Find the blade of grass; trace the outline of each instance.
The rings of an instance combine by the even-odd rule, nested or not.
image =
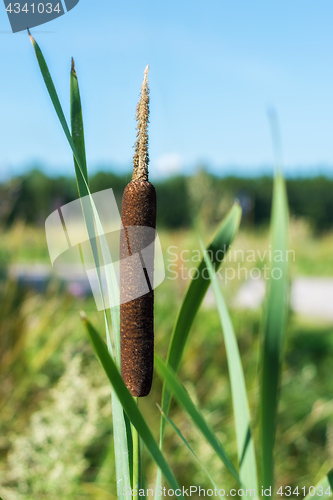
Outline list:
[[[137,458],[133,454],[133,439],[131,427],[115,392],[111,385],[111,390],[114,443],[116,467],[118,496],[122,497],[123,485],[127,486],[130,480],[133,487],[133,474],[136,470],[133,465],[137,463]],[[86,182],[88,183],[82,111],[78,81],[73,58],[70,77],[71,126],[72,128],[72,137],[79,156]],[[120,337],[119,314],[119,306],[111,307],[111,311],[113,330],[113,335],[115,347],[115,355],[117,366],[120,366]],[[91,238],[91,243],[102,297],[105,305],[105,302],[99,265],[99,260],[94,233]],[[106,271],[107,286],[109,295],[116,293],[117,286],[115,276],[108,265]],[[113,356],[112,344],[107,315],[104,307],[104,314],[106,331],[107,343],[110,354]],[[104,257],[109,255],[107,244],[104,235],[100,239],[102,252]],[[76,173],[80,166],[75,165]],[[91,224],[94,232],[93,219]],[[75,164],[75,156],[73,155]]]
[[[133,444],[132,425],[129,419],[124,411],[123,412],[124,421],[126,426],[126,430],[128,449],[128,456],[129,470],[131,483],[132,489],[133,487],[133,464],[134,460],[133,453],[133,448],[134,448]]]
[[[87,212],[87,226],[91,241],[92,243],[94,239],[94,220],[97,226],[98,234],[102,235],[103,231],[95,204],[88,185],[88,181],[84,173],[84,168],[81,163],[80,156],[77,151],[64,115],[54,84],[41,50],[28,29],[29,36],[34,49],[39,67],[54,108],[58,117],[73,154],[75,161],[75,170],[79,196],[81,197],[88,196],[91,204],[91,210],[93,214],[93,220],[89,209]],[[106,266],[106,278],[110,296],[117,293],[118,288],[116,279],[114,275],[112,266]],[[111,308],[112,322],[114,330],[119,329],[119,307]],[[101,248],[105,262],[111,261],[105,238],[100,237]],[[104,302],[103,290],[99,271],[98,258],[98,251],[93,248],[93,253],[96,264],[102,296]],[[117,362],[120,363],[120,336],[114,335]],[[76,91],[72,93],[72,97],[77,99],[74,107],[82,114],[78,88],[78,85]],[[81,138],[79,142],[82,146],[83,142]]]
[[[116,394],[111,385],[111,392],[114,444],[116,467],[118,497],[123,498],[123,488],[129,485],[133,472],[133,460],[131,428],[126,421],[127,418]],[[71,124],[73,141],[77,149],[86,182],[88,183],[82,112],[78,81],[73,59],[72,64],[70,79]],[[90,241],[91,244],[100,286],[100,290],[105,304],[101,275],[99,267],[99,257],[95,237],[94,218],[89,209],[88,217],[90,217],[91,236]],[[111,310],[115,348],[115,354],[118,366],[120,365],[120,351],[119,308],[114,306]],[[106,272],[107,284],[109,296],[115,292],[115,277],[108,266]],[[112,344],[107,315],[104,307],[104,314],[107,342],[109,352],[113,356]],[[107,245],[104,235],[100,239],[101,247],[104,258],[108,253]],[[77,166],[75,157],[73,154],[76,176],[79,166]]]
[[[203,242],[199,236],[201,248],[203,252],[206,265],[208,269],[223,332],[230,378],[237,444],[238,459],[240,470],[240,477],[243,484],[249,489],[253,489],[258,492],[258,485],[256,461],[253,439],[251,431],[249,407],[243,370],[236,337],[229,313],[226,305],[211,261],[208,255]]]
[[[79,156],[81,166],[83,174],[88,184],[88,174],[87,170],[85,146],[84,133],[84,128],[83,123],[81,102],[79,90],[78,81],[73,58],[72,59],[72,64],[70,76],[70,104],[71,126],[71,134],[73,141],[74,145]],[[76,160],[74,155],[74,165]]]
[[[172,334],[167,357],[167,363],[177,372],[179,368],[188,337],[195,318],[209,286],[210,281],[203,278],[203,271],[205,267],[205,262],[203,258],[198,267],[198,278],[191,280],[188,287],[177,315]],[[237,233],[241,218],[241,208],[239,204],[235,203],[220,225],[215,236],[208,249],[212,257],[212,262],[217,272],[222,263],[229,248]],[[161,408],[167,416],[172,396],[163,381]],[[160,448],[162,448],[165,425],[165,420],[161,417],[160,428]],[[161,474],[158,469],[156,481],[156,489],[161,488]],[[222,258],[218,259],[219,252],[223,252]]]
[[[75,160],[75,165],[78,190],[81,197],[85,196],[90,194],[87,182],[84,175],[84,168],[83,168],[68,126],[52,79],[45,60],[40,48],[28,29],[29,36],[34,49],[38,64],[52,103],[73,153]]]
[[[288,232],[288,207],[285,183],[281,173],[277,172],[274,181],[271,226],[272,255],[282,255],[282,260],[274,263],[274,276],[270,276],[263,331],[263,339],[261,355],[260,423],[262,455],[262,482],[265,489],[273,486],[274,468],[273,450],[274,450],[276,426],[276,418],[279,394],[279,383],[281,367],[281,360],[283,344],[287,310],[288,282],[287,244]]]
[[[164,380],[167,386],[172,392],[179,405],[182,407],[189,416],[200,432],[211,446],[229,471],[238,482],[241,483],[240,478],[238,473],[225,451],[222,445],[216,437],[213,431],[207,423],[199,410],[195,407],[184,386],[178,381],[175,371],[171,369],[168,365],[164,363],[160,357],[156,355],[155,358],[155,363],[156,369],[162,380]]]
[[[40,48],[28,29],[29,37],[33,46],[39,67],[48,92],[57,115],[66,137],[73,153],[74,159],[75,171],[78,190],[80,197],[89,196],[92,207],[92,211],[94,214],[97,222],[99,221],[98,214],[97,214],[88,184],[87,177],[83,171],[87,169],[82,166],[80,157],[77,151],[68,126],[51,76],[44,57]],[[95,235],[95,231],[92,213],[88,210],[83,208],[85,218],[92,246],[92,249],[97,269],[99,269],[98,260],[98,253],[95,243],[94,245]],[[71,105],[75,110],[77,115],[77,109],[81,107],[78,89],[78,85],[75,92],[71,92],[71,100],[75,99],[76,103]],[[83,141],[79,139],[78,143],[82,146]],[[81,155],[85,157],[85,153],[83,155],[81,150]]]
[[[113,418],[113,426],[115,459],[117,480],[117,497],[122,500],[126,500],[126,496],[124,494],[124,489],[130,488],[131,484],[132,464],[132,455],[129,451],[129,444],[127,439],[126,426],[123,409],[116,392],[111,385],[112,414]]]
[[[111,385],[111,390],[113,427],[117,482],[117,487],[118,497],[123,498],[123,488],[129,485],[133,471],[133,455],[131,447],[132,437],[127,435],[131,433],[131,429],[126,422],[126,416],[115,392]],[[85,179],[88,184],[82,112],[78,81],[73,59],[70,77],[71,126],[74,144],[77,149],[79,158]],[[87,216],[91,218],[88,223],[91,235],[90,239],[102,296],[105,305],[105,302],[99,265],[99,257],[95,237],[94,218],[89,209]],[[119,316],[119,308],[114,306],[111,310],[117,364],[120,365],[120,349]],[[109,296],[116,291],[115,278],[108,265],[106,272],[107,284]],[[104,307],[104,315],[108,348],[111,355],[113,354],[110,331],[106,312]],[[100,239],[101,247],[104,258],[108,253],[107,244],[103,235]],[[75,154],[73,155],[76,174],[78,178],[78,170],[81,166],[76,164]],[[89,186],[87,189],[90,194]]]
[[[91,209],[86,209],[82,206],[91,244],[103,300],[105,305],[99,265],[99,259],[95,239],[95,232],[94,221],[96,222],[98,233],[103,234],[98,214],[88,184],[86,169],[81,163],[81,158],[85,158],[84,137],[78,137],[77,144],[80,148],[80,155],[78,153],[70,132],[53,82],[44,57],[38,45],[29,32],[29,34],[46,87],[73,154],[79,197],[88,196],[91,204]],[[130,487],[130,461],[131,453],[128,449],[127,428],[123,409],[115,392],[111,389],[113,416],[113,420],[118,497],[124,500],[123,489]],[[72,120],[79,116],[78,121],[78,126],[74,126],[75,133],[83,134],[82,111],[78,85],[73,80],[73,76],[71,71],[71,116]],[[112,307],[111,311],[117,364],[120,365],[120,338],[119,315],[119,307]],[[106,266],[106,274],[109,296],[117,292],[117,283],[112,266]],[[107,315],[104,308],[104,315],[108,348],[113,357],[113,353]],[[100,237],[101,249],[106,262],[109,254],[105,237]],[[80,119],[82,124],[80,128]]]
[[[316,499],[326,499],[331,498],[333,489],[333,469],[331,469],[323,479],[317,483],[318,484],[314,487],[315,489],[315,494],[311,495],[309,491],[308,495],[303,499],[305,500]],[[312,493],[312,488],[311,491]]]
[[[97,357],[99,360],[117,395],[132,424],[136,428],[146,447],[152,457],[160,468],[172,488],[180,490],[179,486],[175,477],[158,446],[146,422],[137,406],[135,401],[126,386],[113,360],[108,351],[107,347],[93,326],[82,312],[82,317],[89,339]]]
[[[44,57],[40,48],[28,29],[30,39],[33,46],[39,67],[54,108],[73,153],[77,185],[80,198],[88,195],[92,205],[92,212],[94,213],[97,223],[99,220],[89,188],[86,171],[87,169],[82,166],[80,156],[77,151],[68,126],[51,76]],[[91,242],[93,242],[95,234],[94,229],[94,225],[90,211],[86,211],[85,216],[88,230]],[[76,109],[75,114],[78,115],[78,107],[81,111],[80,99],[77,85],[76,92],[71,91],[71,100],[75,98],[75,104],[72,102],[72,108]],[[98,265],[98,254],[97,249],[93,248],[93,254]],[[81,148],[84,143],[84,139],[81,139],[77,141]],[[81,152],[81,157],[85,156],[85,152]],[[82,118],[82,110],[81,112],[81,120]],[[75,131],[78,132],[78,127]]]
[[[202,463],[197,456],[187,441],[184,437],[179,429],[170,418],[166,415],[158,404],[157,405],[163,417],[172,427],[176,433],[180,438],[186,446],[197,461],[202,469],[205,473],[211,482],[214,487],[218,492],[219,497],[221,500],[225,498],[224,496],[220,494],[220,489],[209,473],[207,469]]]
[[[192,279],[185,294],[176,319],[169,346],[167,358],[167,363],[174,371],[178,371],[186,343],[194,320],[209,286],[210,281],[204,278],[202,272],[206,266],[203,258],[198,267],[199,272],[197,279]],[[235,203],[221,224],[212,242],[208,248],[209,252],[212,256],[212,261],[216,272],[219,268],[229,248],[237,233],[241,217],[241,208],[238,203]],[[167,415],[171,399],[171,395],[163,384],[162,401],[161,408]],[[163,439],[164,425],[161,424],[161,442]],[[223,258],[218,259],[218,252],[223,252]]]
[[[98,230],[102,253],[105,262],[111,261],[107,243],[105,239],[97,211],[89,188],[86,161],[86,157],[84,137],[84,132],[81,102],[78,81],[73,58],[72,63],[70,78],[71,125],[72,129],[72,136],[75,149],[74,151],[72,147],[77,182],[79,182],[79,171],[81,171],[86,184],[86,189],[91,200],[92,210],[92,215],[88,209],[88,219],[87,224],[90,237],[94,259],[99,281],[100,289],[104,304],[105,302],[101,278],[98,252],[95,239],[95,233],[94,220],[95,218]],[[115,332],[119,331],[119,307],[111,307],[112,323],[114,332],[115,352],[118,365],[120,367],[120,334],[115,335]],[[105,271],[109,296],[119,292],[115,275],[111,271],[110,266],[106,266]],[[111,340],[108,328],[107,316],[105,315],[106,328],[111,350]],[[75,150],[78,158],[78,162],[75,156]],[[59,104],[61,110],[60,101]]]

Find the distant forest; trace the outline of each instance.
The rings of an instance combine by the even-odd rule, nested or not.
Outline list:
[[[208,225],[216,225],[228,210],[234,199],[238,199],[243,209],[243,225],[258,226],[267,224],[270,216],[272,193],[272,178],[263,176],[254,178],[228,177],[217,177],[202,169],[191,177],[180,175],[167,178],[154,183],[157,192],[158,210],[158,227],[174,229],[190,227],[198,216]],[[77,198],[77,191],[75,179],[66,177],[51,178],[38,170],[33,170],[28,175],[17,177],[6,183],[0,185],[0,218],[3,225],[11,225],[19,219],[27,223],[43,225],[47,216],[55,209]],[[306,218],[316,231],[325,231],[333,228],[333,180],[322,176],[310,178],[299,178],[287,179],[287,189],[291,215]],[[109,172],[99,172],[92,176],[89,181],[91,191],[95,192],[112,187],[120,209],[122,195],[125,185],[131,180],[131,174],[119,175]]]

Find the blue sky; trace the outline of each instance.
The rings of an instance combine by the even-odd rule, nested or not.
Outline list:
[[[147,1],[80,0],[78,6],[62,17],[32,31],[46,58],[67,117],[69,113],[69,73],[71,55],[75,59],[83,105],[88,165],[91,170],[103,165],[114,165],[121,169],[127,169],[131,162],[135,137],[135,109],[145,66],[150,63],[151,116],[150,133],[151,175],[158,176],[177,171],[187,173],[201,162],[220,174],[232,171],[251,175],[272,164],[273,155],[266,111],[269,106],[274,106],[279,114],[286,172],[293,174],[316,173],[316,164],[333,175],[333,1],[281,0],[274,2],[263,0],[207,0],[203,2],[172,0],[167,2]],[[71,154],[43,84],[32,47],[26,33],[12,34],[4,7],[0,7],[1,78],[0,83],[1,135],[0,174],[2,178],[25,169],[35,162],[46,164],[53,173],[73,173]]]

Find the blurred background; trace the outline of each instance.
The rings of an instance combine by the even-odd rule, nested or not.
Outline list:
[[[333,358],[333,140],[333,40],[331,34],[333,3],[323,0],[319,6],[307,0],[270,4],[261,0],[189,2],[119,2],[82,0],[66,15],[32,31],[44,54],[68,119],[69,115],[69,84],[70,56],[74,57],[80,85],[91,191],[113,188],[120,208],[122,191],[131,178],[131,162],[135,137],[135,111],[145,66],[150,63],[151,116],[150,121],[150,174],[158,196],[158,231],[163,246],[167,278],[156,290],[156,351],[165,357],[175,317],[187,284],[187,277],[197,264],[199,244],[194,224],[208,242],[236,198],[244,209],[241,227],[225,265],[233,279],[221,274],[221,286],[231,312],[242,356],[256,434],[258,355],[265,283],[262,270],[272,262],[269,255],[269,229],[274,163],[267,111],[273,106],[279,115],[290,212],[290,310],[286,338],[277,438],[276,475],[277,485],[312,486],[327,472],[333,459],[333,411],[331,366]],[[88,343],[78,315],[83,308],[102,333],[103,321],[87,288],[71,271],[60,277],[52,271],[45,236],[45,219],[57,208],[78,198],[71,153],[47,94],[27,33],[12,34],[4,7],[0,12],[0,33],[2,76],[0,80],[1,138],[0,171],[0,493],[4,500],[116,498],[109,387]],[[225,352],[213,295],[209,290],[193,329],[179,376],[234,459],[236,446]],[[207,486],[207,479],[169,428],[166,452],[181,484]],[[170,414],[214,476],[229,484],[214,455],[174,404]],[[155,376],[152,394],[139,404],[157,437],[161,381]],[[153,481],[155,468],[147,458],[146,467],[148,478]]]

